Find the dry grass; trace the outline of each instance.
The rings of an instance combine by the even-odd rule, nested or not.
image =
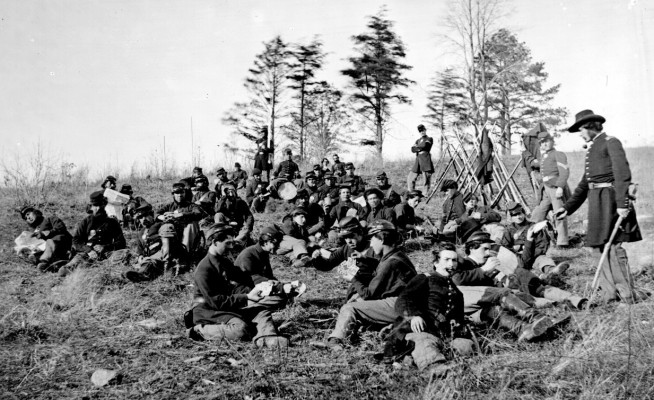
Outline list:
[[[23,227],[23,221],[10,209],[15,206],[4,196],[0,204],[2,215],[0,280],[0,389],[3,398],[172,398],[305,399],[309,398],[360,399],[407,398],[442,399],[580,399],[649,398],[653,396],[654,340],[654,304],[651,300],[634,306],[614,304],[572,314],[580,333],[570,332],[549,342],[518,344],[513,339],[496,333],[480,332],[483,355],[453,362],[453,372],[443,379],[404,365],[395,367],[376,363],[371,356],[381,349],[382,341],[375,332],[363,332],[357,345],[340,354],[309,347],[309,342],[326,338],[332,328],[347,285],[333,274],[313,271],[294,272],[282,257],[272,258],[276,275],[283,280],[302,279],[310,288],[302,299],[274,316],[283,333],[292,338],[293,346],[286,351],[259,350],[249,343],[234,343],[220,346],[188,340],[181,317],[189,305],[191,275],[165,276],[149,284],[130,284],[120,277],[126,267],[114,267],[106,262],[96,268],[77,271],[64,279],[51,274],[40,274],[11,253],[13,239]],[[585,291],[594,271],[586,248],[552,252],[555,259],[574,259],[567,284],[575,292]],[[45,211],[57,213],[71,228],[83,213],[86,193],[59,193]],[[638,285],[654,289],[650,239],[629,248]],[[157,204],[167,201],[169,182],[132,182],[136,193]],[[89,378],[97,368],[119,369],[123,375],[121,384],[95,389]],[[652,149],[640,149],[639,157],[629,154],[637,180],[652,168],[644,164],[654,159]],[[410,256],[422,272],[428,269],[428,249],[424,244],[412,243]],[[653,198],[650,186],[642,185],[638,211],[643,216]],[[273,212],[258,215],[257,231],[264,222],[277,220],[286,207],[280,202]],[[436,198],[421,211],[437,218],[441,200]],[[392,166],[391,181],[405,182],[403,166]],[[573,231],[580,231],[585,215],[580,211],[572,218]],[[642,222],[647,233],[654,231],[647,217]],[[572,154],[573,166],[584,161]],[[559,315],[562,310],[550,309],[546,312]]]

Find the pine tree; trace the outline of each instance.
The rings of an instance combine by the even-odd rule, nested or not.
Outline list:
[[[352,37],[355,47],[356,56],[348,58],[351,67],[341,71],[343,75],[349,78],[350,98],[358,113],[371,127],[377,152],[381,159],[387,125],[391,114],[391,104],[410,104],[410,99],[399,92],[399,89],[407,87],[414,82],[404,76],[404,72],[413,68],[400,61],[406,57],[404,44],[392,29],[394,23],[385,17],[386,10],[382,8],[377,15],[370,16],[367,25],[368,31]]]

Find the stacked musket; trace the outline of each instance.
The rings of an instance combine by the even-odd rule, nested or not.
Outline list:
[[[491,157],[489,162],[493,162],[492,181],[483,185],[476,173],[475,166],[479,167],[480,159],[480,141],[475,138],[471,149],[466,149],[466,141],[456,129],[451,139],[444,138],[449,159],[443,158],[439,164],[439,171],[435,186],[426,201],[428,202],[435,193],[439,190],[444,179],[454,177],[462,193],[477,193],[485,203],[495,208],[503,199],[505,203],[514,202],[522,204],[527,213],[531,211],[521,191],[515,181],[514,176],[523,160],[518,160],[514,168],[509,172],[501,158],[497,156],[496,150],[499,145],[490,133],[489,138],[493,144]]]

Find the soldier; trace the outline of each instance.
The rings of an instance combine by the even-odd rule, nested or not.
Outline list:
[[[228,179],[227,175],[227,171],[221,166],[216,172],[217,179],[214,188],[214,192],[216,193],[217,199],[221,198],[223,194],[223,185],[236,185],[232,181]]]
[[[201,174],[194,179],[195,190],[193,192],[192,202],[200,207],[206,215],[200,222],[200,227],[203,228],[213,224],[214,211],[217,198],[217,194],[209,189],[209,181],[207,177]]]
[[[247,246],[254,243],[250,235],[254,225],[254,218],[246,202],[238,197],[235,186],[230,184],[223,185],[223,196],[216,204],[214,218],[215,223],[229,224],[237,234],[235,240],[241,244]]]
[[[456,222],[456,219],[460,218],[466,212],[463,196],[458,190],[458,183],[453,180],[447,179],[442,182],[441,191],[443,192],[447,192],[446,198],[443,203],[443,212],[440,223],[440,231],[446,233],[454,230]]]
[[[381,254],[381,258],[370,280],[366,279],[361,282],[356,275],[351,284],[357,293],[340,309],[337,319],[335,329],[330,335],[326,345],[334,350],[342,350],[345,342],[351,335],[358,324],[362,322],[366,322],[378,325],[391,323],[398,317],[394,307],[397,297],[412,278],[416,276],[416,268],[406,254],[396,247],[399,237],[395,226],[387,221],[379,220],[373,222],[369,227],[367,236],[370,237],[370,244],[375,254]]]
[[[316,178],[317,182],[321,182],[323,178],[323,170],[320,165],[321,164],[314,164],[312,170]]]
[[[392,208],[384,206],[383,203],[384,196],[382,191],[377,188],[371,188],[364,191],[364,196],[366,203],[366,214],[365,221],[369,224],[375,220],[381,219],[396,224],[396,216],[395,212]]]
[[[269,256],[276,253],[283,238],[284,233],[277,225],[268,225],[262,229],[257,243],[244,249],[237,257],[234,264],[242,270],[250,275],[255,285],[259,283],[272,280],[276,281],[272,269]]]
[[[237,162],[236,161],[235,165],[235,169],[232,173],[231,179],[235,184],[237,188],[237,189],[241,189],[245,187],[248,178],[248,174],[245,170],[241,169],[241,164]]]
[[[557,151],[554,147],[554,139],[550,134],[545,131],[538,134],[538,139],[540,143],[541,149],[540,172],[543,185],[540,189],[540,203],[534,210],[531,217],[534,222],[546,221],[548,212],[560,209],[571,194],[567,182],[569,175],[569,169],[566,156],[563,152]],[[565,217],[555,222],[557,234],[556,240],[557,246],[564,248],[569,246],[567,219]]]
[[[170,248],[166,248],[164,243],[164,257],[180,259],[184,264],[188,264],[189,259],[184,259],[179,255],[174,253],[174,249],[179,247],[177,244],[183,245],[188,256],[192,256],[194,251],[198,249],[200,238],[200,228],[199,223],[206,215],[201,207],[191,202],[192,198],[191,191],[185,188],[185,184],[181,182],[173,184],[171,193],[173,198],[173,201],[159,208],[156,212],[156,220],[164,222],[160,230],[161,237],[171,239],[172,243]]]
[[[634,288],[630,274],[626,250],[620,245],[624,242],[634,242],[642,240],[634,209],[631,203],[631,171],[622,144],[618,139],[603,132],[604,117],[596,114],[591,110],[584,110],[576,114],[574,123],[568,128],[568,132],[579,132],[588,145],[585,171],[576,189],[563,207],[556,211],[557,218],[562,218],[573,213],[588,199],[588,221],[586,245],[592,248],[598,263],[605,246],[609,246],[608,255],[601,267],[599,286],[602,290],[603,300],[607,302],[618,298],[629,303],[645,298],[644,293]],[[609,243],[610,236],[619,217],[623,219],[621,229],[615,237],[613,242]]]
[[[327,226],[331,227],[347,216],[357,216],[360,221],[364,221],[362,225],[366,225],[365,219],[366,213],[365,208],[351,200],[351,193],[349,185],[343,183],[339,190],[339,201],[329,210],[327,222]],[[335,240],[337,237],[337,232],[333,231],[329,231],[330,239]]]
[[[269,186],[262,181],[262,171],[255,167],[252,171],[252,178],[248,183],[246,187],[246,202],[252,211],[258,213],[264,212],[269,195],[267,187]]]
[[[197,166],[193,168],[191,176],[179,180],[182,182],[186,184],[187,188],[191,188],[192,191],[195,191],[195,178],[199,177],[199,176],[203,175],[203,169]]]
[[[120,192],[122,194],[128,195],[130,198],[123,208],[123,227],[127,228],[130,227],[135,228],[134,224],[135,220],[134,216],[135,210],[144,205],[149,204],[143,197],[139,196],[133,196],[133,190],[131,185],[127,184],[123,184],[121,187]]]
[[[309,198],[309,202],[313,204],[317,204],[321,200],[320,191],[317,184],[318,180],[316,175],[312,170],[305,175],[305,184],[302,189],[306,190],[308,194]],[[299,186],[297,190],[300,190]]]
[[[422,223],[422,219],[416,216],[415,209],[424,196],[420,190],[413,190],[406,193],[406,200],[403,202],[395,206],[394,210],[396,215],[397,226],[399,231],[406,236],[415,232],[415,236],[424,230],[420,225]]]
[[[351,189],[351,195],[357,197],[363,194],[365,190],[365,183],[362,178],[354,173],[355,169],[354,164],[349,162],[345,164],[345,168],[346,174],[342,176],[339,180],[339,184],[349,184]]]
[[[218,342],[225,340],[245,340],[250,337],[250,333],[256,326],[256,334],[253,340],[258,347],[288,347],[288,339],[279,335],[272,318],[272,311],[277,307],[266,304],[267,296],[263,296],[260,288],[256,288],[250,276],[232,263],[227,256],[234,243],[234,233],[229,225],[217,223],[209,229],[207,240],[210,244],[207,254],[198,265],[194,275],[195,291],[192,310],[185,317],[191,338],[202,340],[214,340]]]
[[[309,236],[310,236],[317,240],[324,234],[325,228],[325,214],[323,208],[316,203],[312,203],[307,189],[302,189],[298,191],[295,200],[296,207],[301,207],[307,211],[306,220],[306,225]]]
[[[267,181],[271,180],[270,179],[270,171],[272,168],[272,164],[271,159],[273,151],[267,147],[267,127],[264,127],[264,136],[256,140],[257,147],[257,151],[255,155],[254,162],[254,168],[266,173]]]
[[[306,223],[307,211],[303,208],[297,207],[289,214],[283,217],[281,230],[282,228],[284,235],[277,254],[283,255],[292,253],[292,266],[295,268],[302,268],[311,266],[312,260],[311,254],[309,248],[311,242],[308,231],[306,227]]]
[[[67,276],[74,268],[87,266],[97,261],[107,258],[114,251],[126,248],[126,242],[120,224],[116,219],[108,217],[104,209],[107,202],[103,195],[103,191],[95,191],[90,196],[90,209],[92,214],[83,219],[77,226],[72,236],[72,248],[76,254],[68,263],[59,270],[59,276]]]
[[[339,187],[336,183],[336,178],[331,171],[328,171],[323,174],[324,183],[319,189],[319,197],[323,204],[323,206],[326,206],[326,213],[328,213],[331,208],[331,205],[337,201],[339,197]]]
[[[25,206],[20,211],[21,217],[26,221],[30,228],[34,230],[31,236],[45,241],[45,250],[40,254],[36,253],[32,254],[28,258],[32,263],[36,264],[39,270],[43,271],[47,271],[52,264],[58,261],[68,259],[68,252],[71,250],[72,238],[63,221],[54,215],[46,218],[40,210],[30,206]]]
[[[383,203],[386,207],[390,207],[392,208],[401,203],[402,199],[399,193],[395,189],[389,182],[386,173],[383,171],[376,176],[377,188],[383,192],[384,196]]]
[[[276,188],[282,183],[287,181],[291,181],[294,179],[296,172],[299,172],[299,165],[292,160],[293,153],[291,149],[286,149],[284,152],[285,158],[286,159],[279,163],[277,168],[275,171],[276,180],[271,184]]]
[[[479,199],[477,195],[473,193],[470,193],[464,196],[465,211],[462,216],[461,216],[455,220],[458,225],[469,219],[474,219],[480,222],[481,225],[492,223],[497,223],[501,222],[502,217],[500,213],[488,206],[479,204]]]
[[[417,178],[421,173],[424,174],[425,182],[425,192],[429,194],[431,176],[434,171],[433,163],[432,163],[430,151],[433,144],[433,138],[428,136],[424,125],[420,124],[417,128],[421,136],[415,143],[415,144],[411,149],[413,153],[416,153],[416,159],[411,171],[408,176],[408,190],[414,190]]]
[[[333,174],[339,177],[345,174],[345,163],[341,162],[338,154],[334,153],[333,155],[333,159],[334,163],[332,165],[331,170]],[[323,159],[323,169],[325,164]]]

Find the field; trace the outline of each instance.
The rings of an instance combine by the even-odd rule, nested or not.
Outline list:
[[[309,342],[325,340],[331,330],[348,285],[335,274],[312,270],[294,271],[283,257],[273,257],[273,267],[278,278],[285,280],[300,279],[308,285],[307,293],[286,309],[273,315],[281,333],[291,338],[292,346],[286,351],[258,349],[250,343],[215,344],[188,340],[181,316],[190,307],[192,275],[165,276],[151,283],[132,284],[120,276],[129,267],[104,264],[96,268],[76,271],[65,278],[39,272],[12,253],[13,240],[26,226],[16,211],[15,199],[6,188],[0,195],[1,222],[0,241],[0,397],[10,399],[98,399],[102,398],[155,399],[275,399],[391,399],[573,399],[654,398],[654,301],[649,300],[632,306],[616,303],[573,312],[572,330],[550,341],[523,344],[508,335],[479,331],[482,355],[452,362],[452,372],[444,379],[435,378],[413,366],[379,364],[371,356],[381,350],[383,341],[376,332],[364,331],[356,345],[341,353],[311,347]],[[654,165],[654,148],[629,149],[634,181],[641,183],[637,210],[646,240],[627,246],[637,285],[654,291],[653,209],[654,195],[650,175]],[[72,185],[57,189],[43,209],[62,218],[71,230],[83,214],[89,189]],[[551,251],[555,260],[572,260],[566,284],[571,291],[588,294],[594,270],[587,248]],[[171,181],[131,181],[136,193],[156,205],[169,201]],[[411,258],[422,273],[429,270],[429,243],[414,241],[406,244]],[[122,381],[99,389],[91,384],[90,376],[99,368],[121,370]],[[287,205],[280,202],[274,211],[256,215],[255,234],[266,222],[279,221]],[[583,153],[569,153],[573,174],[569,184],[575,186],[583,166]],[[385,167],[393,183],[405,182],[406,162]],[[418,214],[439,216],[441,197],[419,207]],[[585,206],[572,217],[571,232],[583,233]],[[526,194],[531,197],[522,168],[517,176]],[[376,171],[361,169],[369,182]],[[548,314],[561,315],[564,309],[545,309]],[[505,161],[509,170],[518,159],[512,157]]]

